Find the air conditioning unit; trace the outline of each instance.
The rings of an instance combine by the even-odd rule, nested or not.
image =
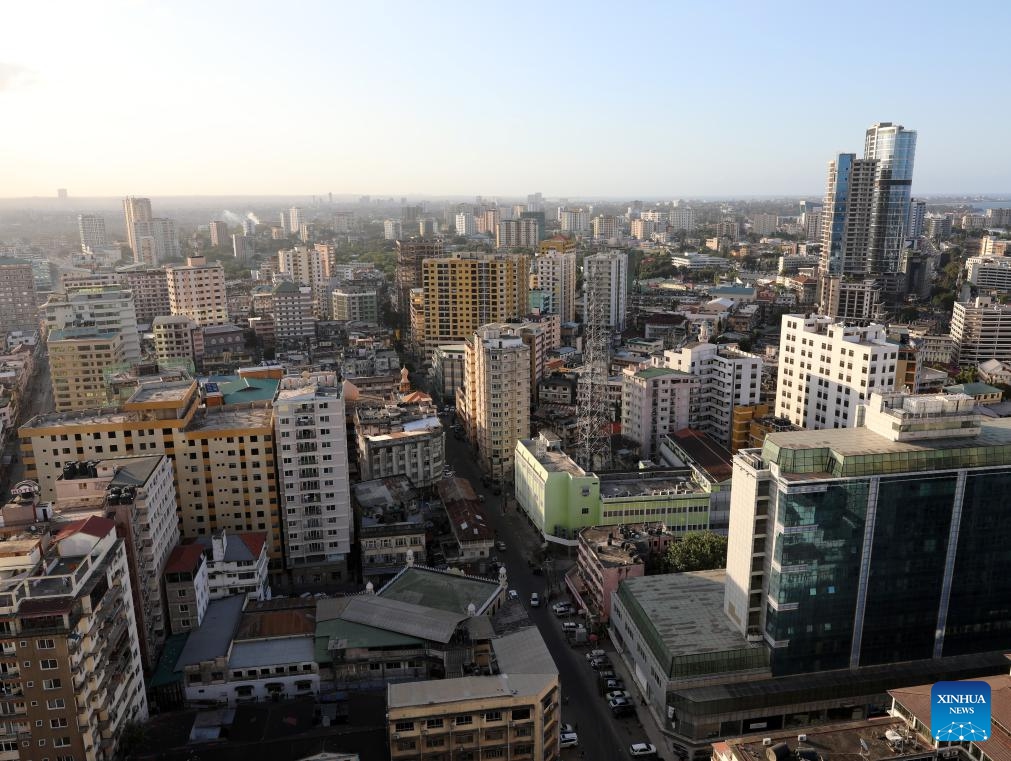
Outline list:
[[[772,738],[763,738],[762,742],[763,746],[768,747],[770,747],[773,743],[773,742]]]

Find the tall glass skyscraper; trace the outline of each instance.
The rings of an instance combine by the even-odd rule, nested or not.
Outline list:
[[[874,124],[866,133],[864,159],[876,161],[874,185],[874,204],[871,217],[869,234],[870,250],[870,271],[875,274],[897,272],[907,230],[916,140],[916,132],[888,122]]]

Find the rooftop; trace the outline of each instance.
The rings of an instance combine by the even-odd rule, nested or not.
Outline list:
[[[628,540],[619,530],[619,526],[606,526],[602,527],[588,527],[579,532],[580,539],[591,548],[603,567],[618,567],[628,565],[634,565],[643,563],[638,549],[634,543],[629,547]]]
[[[533,625],[491,640],[491,643],[500,672],[511,676],[521,674],[558,674],[558,669],[537,627]]]
[[[175,665],[174,671],[179,671],[188,666],[226,656],[234,634],[238,627],[246,599],[244,595],[234,595],[209,602],[202,624],[191,632]]]
[[[623,473],[605,474],[600,475],[600,499],[616,499],[648,496],[652,497],[697,494],[703,491],[691,481],[689,472],[660,471],[656,472],[644,471],[634,474]]]
[[[58,341],[71,340],[110,340],[120,336],[119,331],[111,330],[103,330],[92,327],[72,327],[74,328],[55,329],[50,332],[47,339],[50,343]]]
[[[229,669],[271,666],[281,664],[314,662],[314,639],[310,636],[294,636],[235,642],[232,646],[228,664]]]
[[[147,383],[141,383],[126,402],[130,404],[143,404],[173,402],[183,402],[189,394],[193,386],[193,381],[186,380],[182,381]]]
[[[719,442],[701,430],[686,428],[672,434],[671,438],[691,459],[693,464],[705,472],[716,482],[722,482],[731,478],[733,469],[731,452]]]
[[[501,588],[497,582],[473,576],[416,566],[410,566],[403,569],[378,592],[379,597],[397,600],[440,610],[454,612],[466,612],[472,602],[480,614],[500,594]]]
[[[714,570],[646,576],[624,580],[619,588],[624,602],[630,597],[642,612],[667,657],[659,659],[663,664],[679,657],[746,649],[763,649],[761,644],[749,643],[732,625],[723,611],[726,571]]]
[[[396,647],[423,646],[425,639],[403,634],[378,627],[337,618],[317,622],[315,634],[315,660],[320,663],[331,662],[331,650],[347,650],[363,648],[378,649]]]
[[[430,680],[387,685],[387,704],[389,708],[421,707],[430,705],[500,698],[512,702],[520,695],[535,695],[547,688],[558,677],[547,674],[528,674],[510,675],[503,674],[494,676],[474,676],[451,679]]]
[[[252,407],[248,408],[226,407],[219,407],[194,417],[192,424],[188,430],[192,432],[232,429],[244,430],[255,429],[265,429],[272,430],[272,409],[268,407]]]
[[[223,395],[225,405],[239,404],[247,402],[266,401],[272,400],[277,392],[279,381],[275,379],[232,375],[228,376],[213,376],[200,380],[206,393],[219,392]]]
[[[235,640],[252,640],[261,638],[294,637],[314,634],[316,626],[316,599],[281,599],[259,602],[250,602],[242,617],[239,627],[235,635]]]
[[[561,450],[538,448],[536,439],[529,439],[518,442],[526,448],[548,472],[563,472],[578,477],[588,475],[575,461]]]
[[[141,457],[121,458],[100,461],[99,466],[111,466],[116,468],[115,474],[109,486],[143,486],[150,478],[160,463],[163,455],[150,455]]]
[[[1002,393],[1002,389],[982,382],[972,382],[943,387],[946,394],[956,394],[960,393],[975,397]]]
[[[383,598],[370,593],[350,597],[339,617],[344,620],[409,636],[441,643],[448,643],[452,638],[459,624],[468,617],[466,610],[460,613],[442,610],[405,602],[390,598]]]
[[[173,548],[166,563],[164,573],[182,573],[191,572],[197,568],[203,556],[203,547],[198,544],[180,544]]]
[[[640,378],[651,379],[668,376],[674,376],[691,377],[690,374],[669,368],[657,367],[649,367],[636,372],[635,376]]]
[[[802,743],[797,742],[798,730],[772,732],[764,731],[758,735],[735,738],[714,744],[715,754],[719,756],[732,750],[739,761],[750,761],[767,758],[769,749],[764,742],[764,738],[770,738],[774,746],[784,742],[792,749],[801,746],[814,751],[822,758],[860,758],[872,761],[895,758],[898,754],[885,735],[893,731],[898,736],[909,734],[904,721],[898,718],[885,717],[865,721],[802,728],[807,739]],[[903,755],[917,752],[922,753],[931,750],[915,741],[904,745]]]

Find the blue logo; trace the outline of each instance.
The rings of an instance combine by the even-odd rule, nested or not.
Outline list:
[[[931,734],[936,741],[947,742],[984,741],[989,739],[991,728],[991,688],[988,683],[981,681],[949,681],[935,683],[931,690]]]

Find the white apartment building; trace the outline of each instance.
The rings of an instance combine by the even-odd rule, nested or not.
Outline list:
[[[287,229],[291,235],[299,235],[304,224],[306,224],[306,219],[304,211],[301,207],[291,207],[288,212]]]
[[[575,251],[560,251],[555,249],[540,254],[533,259],[533,288],[550,291],[555,311],[560,315],[562,322],[574,322],[576,313],[575,308],[577,274],[576,255]]]
[[[470,236],[477,234],[477,223],[474,214],[469,212],[460,212],[455,215],[455,227],[457,236]]]
[[[716,345],[706,342],[688,344],[680,350],[664,351],[664,365],[697,378],[697,383],[693,385],[689,414],[689,426],[704,431],[725,445],[731,445],[733,407],[757,404],[760,400],[763,362],[760,356],[740,350],[734,345]]]
[[[626,321],[628,280],[628,263],[627,252],[613,250],[590,255],[584,258],[584,301],[588,304],[592,297],[596,300],[603,300],[607,306],[608,323],[615,332],[624,330]]]
[[[1002,304],[987,296],[981,296],[967,302],[956,302],[953,306],[953,311],[950,332],[959,366],[973,367],[988,359],[996,359],[1003,362],[1011,361],[1011,306]]]
[[[290,282],[281,282],[276,285],[271,294],[271,303],[274,320],[276,341],[280,344],[287,342],[298,342],[316,337],[316,320],[313,314],[313,299],[310,287]]]
[[[694,208],[687,208],[676,207],[671,209],[669,217],[669,221],[672,229],[677,232],[678,231],[693,232],[696,225]]]
[[[675,254],[671,256],[671,262],[673,267],[682,267],[691,270],[716,269],[727,269],[734,265],[732,261],[726,258],[697,252],[687,252],[682,254]]]
[[[622,405],[621,414],[622,434],[640,445],[640,457],[645,460],[651,459],[658,448],[662,437],[689,425],[690,400],[692,389],[697,381],[686,373],[664,367],[651,367],[637,370],[629,366],[622,373]]]
[[[317,583],[347,579],[347,560],[353,539],[354,525],[351,511],[345,409],[340,378],[334,373],[316,373],[307,377],[289,376],[282,378],[274,402],[274,421],[279,465],[278,474],[286,566],[294,572],[294,579]]]
[[[593,237],[608,240],[619,238],[622,232],[622,226],[620,217],[612,215],[599,215],[591,221],[591,226]]]
[[[402,236],[402,225],[399,220],[387,219],[384,222],[384,240],[394,241],[400,239]]]
[[[110,331],[118,333],[122,337],[124,361],[139,362],[141,358],[140,342],[133,293],[119,284],[75,288],[68,288],[66,293],[54,293],[43,307],[48,332],[77,327],[91,327],[100,331]]]
[[[314,315],[321,318],[327,305],[327,286],[331,276],[329,263],[330,259],[326,252],[302,246],[297,246],[292,249],[278,251],[278,270],[281,274],[288,275],[294,283],[309,286],[312,294]]]
[[[871,393],[893,391],[895,386],[898,345],[886,341],[886,327],[876,324],[861,326],[835,322],[833,318],[825,316],[784,315],[782,322],[775,414],[807,429],[842,428],[854,427],[859,423],[857,408],[863,406]]]
[[[1011,257],[1001,256],[979,256],[966,259],[967,281],[982,289],[989,290],[1007,291],[1011,290]]]
[[[182,256],[174,219],[164,218],[152,218],[145,221],[139,221],[134,224],[134,239],[137,245],[134,258],[135,262],[151,265]]]
[[[536,219],[528,218],[523,219],[503,220],[496,225],[496,245],[498,249],[528,248],[532,249],[537,247],[539,242],[539,227]]]
[[[198,536],[194,542],[202,547],[207,568],[207,581],[210,602],[235,595],[243,595],[249,600],[262,600],[267,598],[268,584],[268,557],[265,534],[260,532],[229,532],[223,529],[208,536]]]
[[[630,221],[630,236],[638,240],[650,240],[654,232],[658,230],[658,226],[656,222],[650,219],[638,218]],[[663,229],[666,230],[666,222]]]
[[[161,581],[169,557],[180,538],[176,509],[175,475],[171,460],[165,455],[114,458],[91,463],[69,463],[56,485],[55,513],[66,521],[94,516],[113,519],[125,538],[131,578],[131,586],[141,654],[147,668],[153,670],[168,634],[168,627],[165,615],[166,603]]]
[[[189,257],[185,266],[174,266],[166,268],[170,314],[188,316],[201,327],[229,324],[224,271],[220,264],[208,264],[204,256]]]
[[[990,235],[984,235],[980,242],[980,256],[1005,257],[1011,249],[1011,240],[997,238]]]
[[[96,215],[90,215],[80,214],[78,218],[79,232],[82,250],[87,249],[93,249],[107,245],[106,229],[104,217]]]
[[[590,211],[584,208],[577,208],[573,209],[559,209],[559,216],[560,227],[562,232],[571,232],[584,234],[590,232]]]
[[[513,454],[517,440],[529,438],[531,393],[530,376],[530,349],[520,337],[502,336],[497,326],[480,327],[465,343],[465,379],[463,391],[457,394],[457,412],[483,469],[498,481],[510,479],[513,471]]]

